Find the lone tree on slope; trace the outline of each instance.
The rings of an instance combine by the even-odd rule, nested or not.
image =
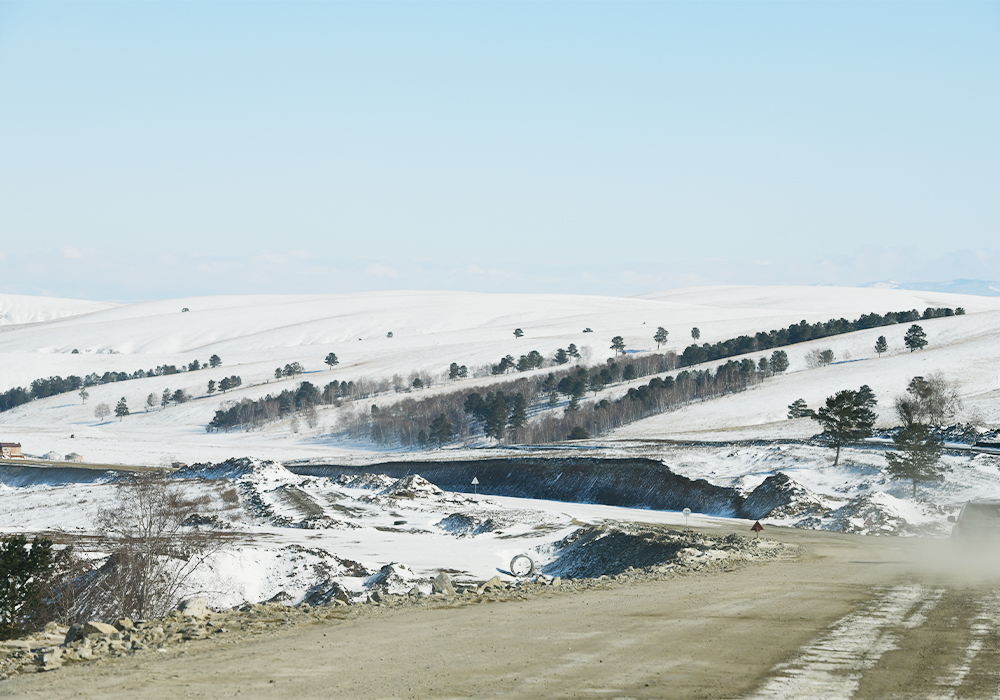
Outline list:
[[[837,449],[833,466],[838,464],[841,447],[849,442],[871,436],[876,416],[873,409],[877,402],[869,387],[863,386],[858,391],[850,390],[843,390],[827,398],[824,406],[819,409],[814,417],[823,427],[823,435],[829,438],[831,445]]]
[[[882,353],[886,352],[888,348],[887,343],[885,336],[879,336],[875,344],[874,348],[879,357],[880,357]]]
[[[700,339],[700,337],[701,333],[699,328],[695,327],[694,326],[691,330],[691,336],[694,341],[696,341]]]
[[[524,334],[522,330],[523,329],[517,328],[513,331],[513,335],[517,338],[521,338]]]
[[[107,403],[102,402],[97,405],[94,410],[94,416],[100,421],[102,421],[111,414],[111,409]]]
[[[808,407],[804,399],[801,398],[796,400],[788,406],[789,410],[787,416],[789,419],[793,419],[806,417],[815,418],[815,412]]]
[[[119,418],[120,422],[122,418],[129,415],[129,411],[126,400],[123,396],[117,404],[115,410],[115,415]]]
[[[79,395],[81,399],[83,404],[85,404],[87,399],[89,398],[89,392],[84,388],[82,388],[79,393]]]
[[[929,427],[920,423],[910,423],[899,430],[892,439],[897,452],[887,452],[885,456],[887,463],[885,470],[892,478],[912,480],[912,496],[916,499],[917,481],[942,481],[945,473],[951,470],[948,466],[940,464],[942,445]]]
[[[610,348],[614,350],[616,356],[620,353],[623,355],[626,347],[622,336],[615,336],[612,341]]]
[[[211,368],[216,368],[222,365],[222,360],[217,354],[213,354],[209,360],[209,364]]]
[[[667,342],[668,335],[668,331],[662,327],[658,327],[653,337],[654,340],[657,344],[657,349],[659,349],[661,345]]]
[[[339,361],[335,353],[331,352],[325,357],[324,362],[332,369],[334,366],[339,364]]]
[[[911,352],[922,349],[927,346],[928,342],[924,331],[921,326],[914,324],[907,331],[904,337],[904,344]]]

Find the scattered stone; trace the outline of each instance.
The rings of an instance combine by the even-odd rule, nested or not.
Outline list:
[[[59,647],[45,647],[37,651],[36,660],[40,670],[47,671],[54,670],[62,666],[62,660],[63,650]]]
[[[506,587],[503,581],[497,576],[495,576],[482,584],[478,589],[478,593],[481,594],[487,591],[503,591]]]
[[[125,617],[117,620],[113,623],[114,627],[121,632],[125,632],[130,631],[135,629],[135,626],[133,622],[130,618]]]
[[[561,577],[557,576],[555,577],[554,577],[551,583],[552,586],[556,587],[560,586],[562,582]]]
[[[111,625],[105,623],[93,621],[90,621],[84,624],[82,631],[83,636],[88,637],[110,637],[114,634],[118,634],[118,631]]]
[[[198,619],[202,619],[208,616],[209,612],[207,608],[205,598],[201,597],[193,597],[182,601],[178,606],[177,611],[186,616]]]

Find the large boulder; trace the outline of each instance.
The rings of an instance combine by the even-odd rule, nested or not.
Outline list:
[[[64,645],[67,645],[75,641],[84,637],[83,632],[84,624],[77,623],[70,626],[65,636]]]
[[[111,637],[113,634],[117,634],[119,632],[113,626],[105,623],[93,621],[85,623],[82,630],[82,636],[86,637],[103,636]]]
[[[438,594],[449,595],[455,594],[455,589],[449,577],[444,572],[440,572],[432,581],[432,593]]]
[[[193,597],[184,600],[177,607],[178,612],[188,617],[199,619],[204,619],[209,615],[209,611],[207,607],[205,598],[201,597]]]

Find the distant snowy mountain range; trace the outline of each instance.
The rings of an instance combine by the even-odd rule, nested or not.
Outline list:
[[[879,289],[895,289],[949,293],[988,296],[1000,296],[1000,282],[968,279],[956,279],[951,281],[941,282],[925,282],[903,283],[892,281],[881,281],[868,284],[864,287]]]

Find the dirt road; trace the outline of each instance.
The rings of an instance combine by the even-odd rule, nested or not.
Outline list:
[[[669,580],[579,592],[552,591],[525,601],[428,610],[396,610],[367,617],[299,626],[235,644],[197,642],[167,653],[146,652],[131,658],[19,678],[0,684],[0,696],[52,698],[86,697],[410,698],[455,698],[493,696],[523,698],[992,698],[1000,695],[1000,584],[994,587],[991,571],[976,570],[980,557],[960,570],[942,543],[789,530],[768,529],[774,539],[803,545],[806,552],[799,560],[752,565],[734,572],[688,575]]]

